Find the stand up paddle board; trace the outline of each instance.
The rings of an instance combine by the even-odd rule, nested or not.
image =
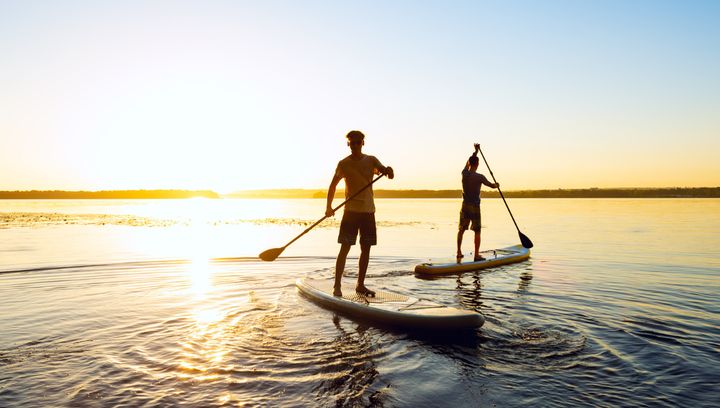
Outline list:
[[[340,312],[354,318],[386,324],[416,328],[459,329],[473,328],[483,326],[484,318],[482,314],[472,311],[453,308],[429,301],[388,291],[376,290],[376,297],[369,297],[356,293],[353,287],[342,287],[343,297],[337,297],[333,295],[333,280],[316,280],[308,278],[299,278],[295,281],[299,292],[314,302],[326,308]]]
[[[520,245],[513,246],[494,250],[482,251],[481,254],[486,259],[481,261],[473,262],[473,255],[462,258],[460,262],[454,258],[449,258],[432,262],[419,264],[415,268],[415,273],[421,275],[434,275],[458,273],[489,268],[502,265],[524,261],[530,257],[530,250]]]

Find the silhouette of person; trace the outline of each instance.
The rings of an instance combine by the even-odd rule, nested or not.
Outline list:
[[[474,144],[474,152],[467,161],[465,166],[462,171],[463,202],[460,213],[459,222],[459,229],[457,237],[457,262],[459,263],[463,257],[461,247],[464,233],[469,227],[475,232],[474,241],[474,261],[480,261],[486,259],[479,254],[481,236],[480,190],[482,185],[495,189],[499,188],[499,183],[492,183],[482,174],[477,173],[479,161],[477,154],[479,150],[479,144]]]
[[[375,292],[365,286],[364,281],[368,265],[371,245],[376,245],[377,237],[374,213],[375,209],[373,190],[371,186],[364,190],[346,204],[344,210],[338,237],[338,242],[341,246],[336,261],[335,281],[333,295],[342,297],[341,281],[345,266],[347,256],[351,247],[355,244],[359,231],[361,254],[359,260],[359,266],[356,292],[364,296],[374,296]],[[352,153],[340,161],[337,166],[328,190],[326,212],[328,217],[333,215],[332,203],[337,185],[341,179],[345,179],[345,196],[348,198],[372,182],[374,174],[386,174],[390,179],[394,179],[394,172],[391,167],[382,165],[376,157],[362,153],[365,135],[357,130],[352,130],[346,135],[347,143]]]

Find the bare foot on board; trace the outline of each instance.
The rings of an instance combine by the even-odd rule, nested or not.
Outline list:
[[[375,297],[375,291],[372,291],[363,285],[361,286],[357,286],[356,289],[356,293],[366,297]]]
[[[334,287],[333,294],[333,296],[340,297],[342,297],[342,292],[341,287]]]

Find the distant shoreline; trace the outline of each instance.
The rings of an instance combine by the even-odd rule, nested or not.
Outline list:
[[[52,190],[33,190],[29,191],[0,191],[0,199],[168,199],[205,198],[222,198],[218,193],[208,190],[115,190],[93,191],[74,191]]]
[[[667,188],[619,188],[557,189],[523,190],[502,191],[506,198],[720,198],[720,187],[706,187],[692,188],[671,187]],[[318,198],[326,198],[327,190],[296,189],[290,190],[275,189],[277,190],[253,190],[241,191],[225,195],[226,198]],[[374,191],[375,198],[462,198],[462,190],[384,190],[380,189]],[[500,198],[500,194],[495,190],[484,189],[482,193],[482,198]],[[343,198],[345,193],[341,190],[336,193],[336,198]]]
[[[310,189],[273,189],[269,190],[248,190],[222,195],[210,190],[126,190],[80,191],[46,190],[16,191],[0,191],[0,199],[177,199],[200,198],[287,199],[305,198],[310,199],[326,198],[326,190]],[[670,188],[612,188],[517,190],[503,191],[505,198],[720,198],[720,187],[707,187],[689,188],[674,187]],[[374,190],[375,198],[421,198],[425,199],[440,198],[462,198],[462,190]],[[497,191],[487,189],[482,192],[482,198],[501,198]],[[344,198],[342,189],[336,193],[336,198]]]

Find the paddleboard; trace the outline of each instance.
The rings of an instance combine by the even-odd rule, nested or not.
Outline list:
[[[474,262],[472,255],[466,256],[459,262],[454,258],[449,258],[420,264],[415,267],[415,273],[419,275],[435,275],[459,273],[484,269],[524,261],[530,257],[530,250],[520,245],[513,246],[494,250],[482,251],[481,254],[486,259],[482,261]]]
[[[353,287],[342,287],[343,297],[337,297],[333,295],[333,280],[318,280],[307,278],[300,278],[295,281],[299,292],[314,302],[326,308],[340,312],[354,318],[396,326],[416,328],[461,329],[480,327],[485,322],[482,314],[472,311],[445,306],[431,301],[384,290],[376,290],[376,297],[369,297],[356,293]]]

